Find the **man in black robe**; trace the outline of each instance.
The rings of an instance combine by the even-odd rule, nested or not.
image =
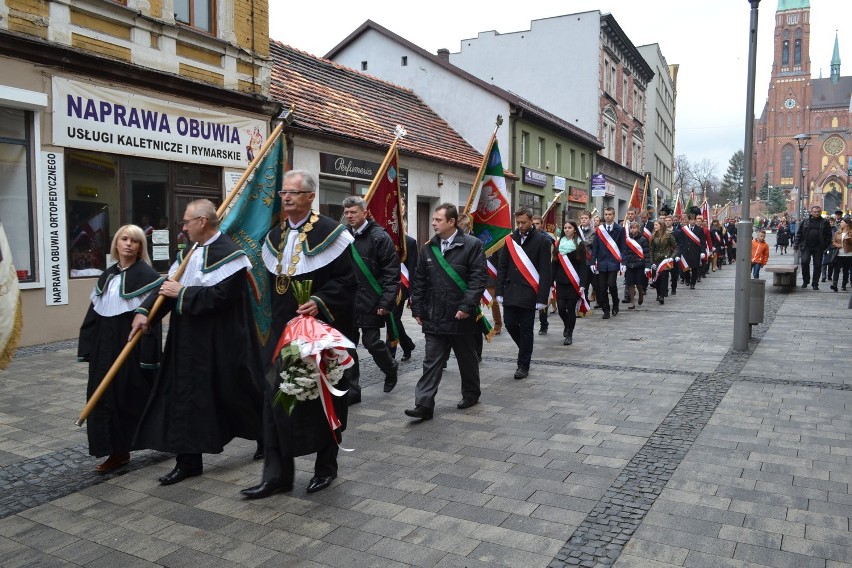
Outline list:
[[[274,493],[292,490],[295,473],[294,457],[316,453],[314,474],[307,487],[309,494],[329,486],[337,474],[338,443],[342,440],[342,431],[346,428],[348,408],[346,397],[332,397],[334,410],[342,426],[332,433],[319,399],[300,401],[289,416],[284,408],[272,405],[280,382],[274,363],[274,348],[289,320],[301,314],[313,316],[331,325],[351,340],[355,333],[354,325],[353,292],[357,284],[350,248],[353,237],[342,225],[311,210],[317,187],[316,177],[304,170],[293,170],[285,173],[281,192],[283,213],[287,218],[268,234],[263,245],[263,261],[269,275],[273,312],[272,335],[262,358],[264,364],[271,367],[267,375],[264,408],[264,465],[261,484],[240,491],[248,499],[264,498]],[[311,298],[299,306],[293,293],[292,281],[311,280]],[[336,388],[344,391],[348,388],[351,369],[347,369]]]
[[[177,453],[176,466],[171,472],[159,478],[161,484],[170,485],[202,473],[202,453],[220,453],[235,436],[259,441],[262,430],[262,367],[258,357],[259,347],[247,296],[246,273],[250,263],[245,254],[231,239],[218,230],[219,221],[215,207],[209,200],[196,200],[187,206],[183,221],[190,240],[198,245],[187,262],[186,269],[179,282],[172,278],[187,251],[182,251],[158,293],[167,299],[154,317],[158,320],[171,311],[170,324],[160,371],[135,437],[135,447]],[[152,294],[138,310],[133,322],[131,336],[149,324],[147,316],[156,298]]]

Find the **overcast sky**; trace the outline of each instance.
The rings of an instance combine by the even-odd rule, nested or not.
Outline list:
[[[717,176],[722,177],[732,155],[744,146],[750,6],[748,0],[551,0],[471,2],[460,0],[432,0],[428,2],[348,1],[336,0],[289,2],[270,0],[270,34],[273,39],[321,57],[369,18],[433,54],[441,47],[458,53],[462,39],[475,38],[480,31],[514,32],[529,29],[530,20],[594,10],[612,14],[635,46],[658,43],[668,64],[680,64],[677,87],[676,154],[684,154],[693,162],[708,159],[717,163]],[[848,0],[811,0],[811,34],[810,55],[813,77],[829,77],[836,27],[849,16]],[[774,17],[778,0],[763,0],[759,6],[758,44],[756,69],[755,114],[759,116],[765,103],[773,54]],[[841,76],[852,75],[852,31],[845,33],[840,29]],[[493,125],[483,125],[483,137],[487,138]]]

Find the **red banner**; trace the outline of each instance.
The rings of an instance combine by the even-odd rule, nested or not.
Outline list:
[[[378,172],[374,182],[375,188],[368,197],[367,201],[368,209],[376,223],[385,228],[393,242],[400,259],[404,261],[406,257],[405,224],[403,204],[399,184],[398,152],[394,149],[390,160],[386,160],[387,166]]]

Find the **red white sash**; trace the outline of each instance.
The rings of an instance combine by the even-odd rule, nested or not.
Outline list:
[[[626,240],[627,244],[631,249],[640,259],[644,259],[644,253],[642,248],[638,242],[627,235]]]
[[[410,289],[410,279],[409,272],[407,267],[404,263],[400,263],[401,284],[407,289]]]
[[[662,260],[657,266],[656,272],[653,277],[652,282],[656,282],[661,272],[663,272],[672,269],[674,265],[674,260],[670,257],[669,257]]]
[[[497,271],[493,264],[492,264],[490,260],[486,259],[487,267],[488,272],[489,276],[495,279],[497,278]]]
[[[585,296],[584,290],[580,285],[580,279],[575,269],[565,255],[560,253],[558,256],[560,263],[562,267],[579,297],[576,310],[580,313],[586,313],[590,311],[590,306]]]
[[[644,226],[643,229],[643,233],[646,238],[650,241],[652,238],[652,233],[650,229],[646,226]]]
[[[598,237],[602,239],[605,245],[614,258],[620,263],[622,263],[622,257],[619,248],[610,234],[606,230],[603,225],[599,225],[596,230]]]
[[[690,270],[690,267],[684,255],[681,255],[679,261],[681,268],[684,272]]]
[[[701,245],[700,240],[695,233],[692,232],[687,225],[683,225],[682,227],[683,231],[696,245],[700,247]]]
[[[492,296],[491,295],[488,291],[489,290],[485,289],[482,296],[481,300],[482,304],[486,306],[490,306],[493,300]]]
[[[540,277],[538,272],[525,252],[512,238],[511,234],[505,238],[506,245],[514,263],[527,282],[537,294],[539,290],[539,281]]]

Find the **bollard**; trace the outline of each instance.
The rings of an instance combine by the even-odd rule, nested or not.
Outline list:
[[[749,319],[749,323],[753,325],[764,322],[765,287],[766,281],[762,279],[752,279],[750,283]]]

